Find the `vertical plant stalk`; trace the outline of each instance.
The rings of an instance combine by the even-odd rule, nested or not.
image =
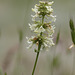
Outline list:
[[[56,50],[55,50],[57,46],[58,42],[59,44],[60,33],[60,29],[58,33],[57,32],[56,42],[56,46],[54,46],[54,50],[53,57],[52,63],[54,61],[56,54]],[[54,75],[54,72],[53,74],[54,70],[54,64],[52,64],[51,71],[51,75]]]
[[[35,70],[37,63],[40,51],[41,46],[40,42],[39,42],[37,55],[36,58],[34,66],[32,73],[32,75],[34,75]]]
[[[49,48],[54,45],[52,36],[54,32],[55,26],[56,25],[51,25],[51,23],[56,21],[56,14],[54,17],[53,12],[53,11],[52,7],[51,7],[54,2],[55,1],[49,2],[51,1],[39,1],[39,4],[35,4],[34,8],[32,8],[32,11],[35,12],[35,15],[31,15],[32,19],[32,20],[34,23],[33,24],[29,24],[30,29],[35,33],[37,34],[37,36],[33,36],[30,38],[26,37],[28,43],[30,44],[28,48],[31,48],[34,44],[38,44],[38,50],[35,49],[36,54],[37,52],[36,58],[33,69],[32,74],[33,75],[34,75],[34,74],[36,67],[39,55],[40,51],[40,50],[44,49]],[[44,22],[45,15],[46,16],[52,18],[52,19],[53,20],[49,21]],[[35,18],[39,18],[43,20],[40,21]],[[48,19],[47,17],[46,20]]]
[[[54,68],[54,64],[52,64],[51,72],[51,75],[53,75]],[[54,50],[53,57],[52,63],[53,63],[56,53],[56,50]]]
[[[34,74],[36,67],[39,55],[41,47],[41,41],[39,39],[38,49],[35,62],[32,73],[32,75],[34,75]],[[42,25],[44,21],[44,16],[42,16]],[[42,32],[41,31],[40,36],[42,36]]]
[[[74,50],[73,59],[73,63],[72,74],[70,75],[74,75],[75,63],[75,52]]]

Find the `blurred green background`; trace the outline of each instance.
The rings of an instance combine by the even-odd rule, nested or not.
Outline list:
[[[33,12],[31,10],[34,6],[36,4],[40,1],[38,0],[0,0],[0,75],[3,75],[4,72],[7,72],[7,75],[31,75],[31,74],[33,67],[36,55],[36,54],[33,49],[35,48],[33,48],[29,50],[26,47],[28,46],[26,38],[26,36],[30,37],[30,36],[34,35],[29,28],[28,23],[32,23],[31,18],[31,14],[33,14]],[[53,75],[72,75],[73,67],[73,62],[74,50],[73,48],[69,54],[67,51],[68,47],[72,44],[70,32],[69,23],[70,18],[74,18],[72,19],[75,20],[75,0],[54,0],[55,3],[53,5],[54,13],[57,17],[57,19],[55,23],[54,23],[56,26],[54,37],[54,43],[56,38],[56,37],[59,30],[60,30],[60,37],[58,45],[51,48],[50,49],[49,51],[42,51],[40,54],[40,55],[37,66],[35,73],[35,75],[52,75],[52,64],[53,66]]]

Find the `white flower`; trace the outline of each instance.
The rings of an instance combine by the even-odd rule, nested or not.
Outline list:
[[[46,49],[52,46],[53,45],[54,45],[52,36],[54,32],[55,28],[55,25],[50,25],[51,23],[56,21],[56,14],[54,17],[53,12],[53,10],[51,6],[54,2],[53,0],[52,2],[46,1],[39,1],[39,4],[37,4],[34,6],[35,7],[31,9],[35,12],[35,15],[31,15],[33,23],[34,24],[29,24],[30,29],[33,30],[34,33],[37,33],[37,36],[32,36],[31,38],[27,38],[28,41],[27,42],[29,43],[29,47],[27,48],[31,48],[33,44],[35,44],[39,45],[39,40],[41,43],[41,49],[46,48]],[[46,17],[49,17],[53,20],[49,20],[51,21],[46,23],[46,21],[44,20]]]
[[[27,43],[30,45],[26,48],[31,48],[33,45],[33,41],[32,41],[35,36],[33,36],[30,38],[26,37],[27,41]]]
[[[56,19],[56,14],[54,17],[51,13],[50,17],[52,17],[52,21],[54,21],[55,23]]]
[[[34,15],[31,15],[32,18],[34,18],[38,17],[38,14]]]
[[[53,34],[55,29],[55,25],[51,26],[51,27],[46,29],[46,30],[48,33],[48,35],[52,37]]]
[[[36,33],[40,33],[45,31],[45,30],[42,26],[38,27],[38,24],[31,24],[33,25],[29,24],[31,30],[32,30]]]
[[[43,44],[45,47],[50,47],[54,45],[53,40],[53,38],[45,37]]]
[[[34,32],[39,33],[46,31],[45,30],[42,26],[39,28],[37,27],[34,31]]]
[[[32,43],[26,48],[28,49],[32,47],[33,45],[33,43]]]
[[[35,17],[36,18],[40,15],[36,14],[35,15],[31,15],[32,19],[32,21],[35,21]]]
[[[34,8],[32,8],[32,11],[35,11],[33,12],[38,13],[38,8],[36,4]]]
[[[44,3],[45,5],[45,1],[39,1],[40,3]]]
[[[37,25],[38,24],[31,24],[33,25],[29,24],[31,30],[35,30],[35,29]]]
[[[32,21],[35,21],[35,17],[34,18],[33,16]]]
[[[53,8],[52,10],[51,6],[46,6],[46,7],[48,11],[49,12],[53,12]]]
[[[52,2],[48,2],[48,5],[52,5],[54,2],[53,0]]]

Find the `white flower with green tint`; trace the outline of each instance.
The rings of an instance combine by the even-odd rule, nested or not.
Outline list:
[[[45,31],[45,30],[41,25],[39,28],[37,27],[34,32],[36,33],[40,33]]]
[[[55,22],[56,21],[56,15],[55,16],[53,15],[53,8],[52,8],[52,5],[54,2],[53,1],[52,2],[48,2],[48,1],[39,1],[39,4],[37,4],[34,6],[34,8],[32,8],[32,11],[36,13],[34,15],[31,15],[32,18],[33,24],[29,24],[30,28],[34,33],[36,33],[38,37],[38,41],[41,38],[40,35],[42,33],[42,35],[41,36],[45,38],[48,38],[49,40],[48,41],[46,41],[46,39],[43,39],[41,40],[42,43],[41,43],[42,47],[44,46],[44,47],[51,47],[52,45],[54,45],[53,41],[52,41],[52,36],[54,32],[54,29],[55,29],[55,25],[51,25],[51,22]],[[31,38],[29,39],[31,42],[29,43],[30,45],[29,46],[33,46],[31,44],[36,44],[37,42],[34,42],[34,38]],[[45,21],[45,16],[46,18],[49,17],[52,18],[49,22],[47,22]],[[40,21],[36,20],[36,18],[41,19]],[[33,39],[33,40],[30,40],[30,39]],[[42,40],[44,40],[42,41]],[[48,41],[50,41],[48,42]],[[50,38],[50,39],[49,39]],[[45,40],[45,41],[44,41]],[[33,42],[34,42],[34,43]],[[52,44],[51,44],[52,43]]]
[[[45,37],[44,39],[44,43],[43,44],[45,48],[46,48],[50,47],[54,45],[53,40],[53,38]]]
[[[51,6],[46,6],[48,12],[53,12],[53,8],[52,10]]]
[[[27,42],[29,43],[29,47],[27,48],[31,48],[34,44],[39,47],[37,48],[39,49],[34,49],[34,50],[37,54],[34,66],[32,73],[32,75],[34,75],[35,70],[38,58],[39,54],[41,50],[49,48],[54,45],[53,40],[53,36],[55,28],[55,25],[51,25],[53,24],[51,23],[56,21],[56,14],[54,17],[53,12],[52,4],[55,2],[51,1],[53,2],[45,1],[39,1],[39,4],[37,4],[33,7],[35,8],[32,8],[32,11],[36,14],[32,15],[31,15],[33,23],[31,24],[29,24],[29,26],[31,30],[32,31],[37,35],[35,36],[30,37],[32,38],[27,38],[28,41]],[[50,20],[48,20],[49,18],[50,16]]]

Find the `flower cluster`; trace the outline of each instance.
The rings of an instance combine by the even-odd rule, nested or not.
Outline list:
[[[54,32],[55,26],[56,25],[51,25],[51,23],[56,21],[56,16],[53,15],[53,13],[52,4],[55,2],[51,1],[53,2],[43,1],[39,1],[39,4],[36,4],[34,8],[32,8],[32,11],[35,12],[35,15],[31,15],[33,23],[34,24],[29,24],[30,29],[35,33],[37,34],[37,36],[33,36],[30,38],[27,37],[28,42],[27,40],[27,42],[31,45],[29,45],[29,48],[32,47],[33,44],[37,44],[38,46],[40,40],[41,42],[42,47],[41,45],[42,48],[47,48],[52,46],[53,45],[54,45],[52,36]],[[48,17],[50,17],[50,21],[48,23]],[[38,20],[39,19],[41,20]]]
[[[33,7],[35,8],[32,8],[32,11],[35,12],[35,15],[31,15],[32,17],[32,21],[35,21],[35,18],[39,17],[40,18],[43,16],[51,17],[53,20],[51,20],[55,22],[56,21],[56,17],[55,19],[56,16],[53,16],[53,11],[52,7],[51,7],[54,2],[52,1],[53,2],[43,1],[39,1],[39,4],[37,4]]]

